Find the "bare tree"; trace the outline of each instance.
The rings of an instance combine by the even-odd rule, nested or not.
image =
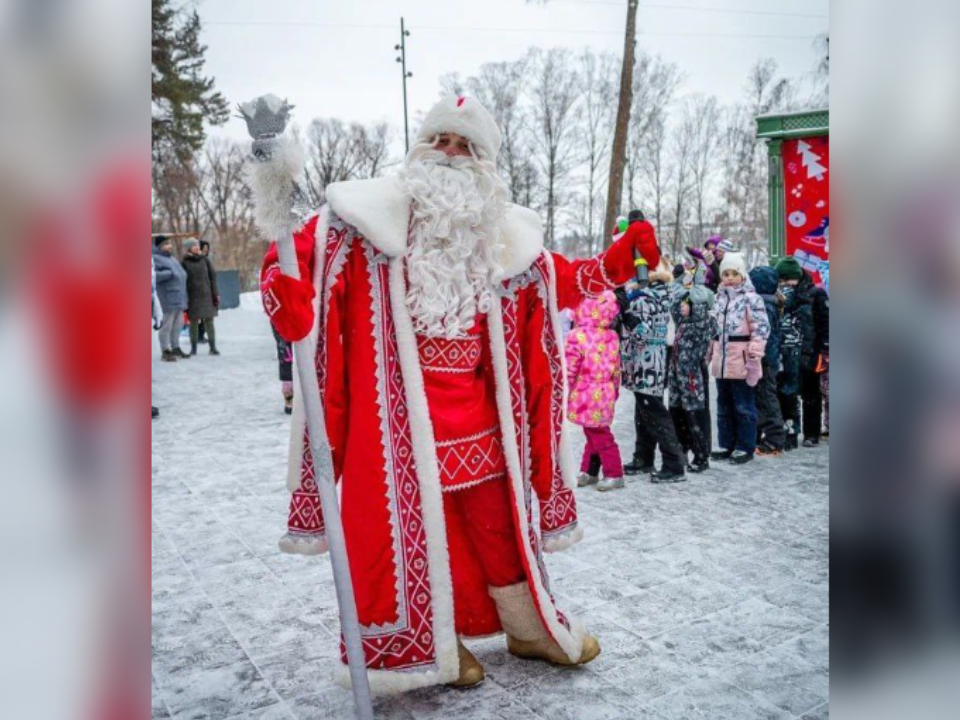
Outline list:
[[[356,122],[348,125],[337,119],[315,119],[308,126],[304,140],[305,150],[304,190],[310,203],[318,208],[325,200],[325,188],[331,183],[345,180],[375,177],[390,163],[389,147],[392,139],[392,131],[385,122],[366,127]]]
[[[750,257],[766,250],[767,217],[768,213],[766,192],[767,172],[766,150],[755,138],[755,120],[758,115],[788,109],[794,100],[795,87],[789,80],[777,77],[777,66],[773,60],[768,59],[757,62],[748,76],[744,92],[745,101],[728,108],[725,114],[725,129],[722,134],[724,182],[721,192],[722,209],[718,216],[718,221]]]
[[[602,173],[602,166],[607,162],[612,138],[615,109],[612,99],[617,80],[618,63],[615,57],[606,53],[597,55],[587,49],[578,56],[579,78],[581,85],[581,98],[578,115],[580,119],[576,132],[581,162],[586,176],[586,184],[583,193],[579,199],[578,235],[586,241],[588,255],[594,255],[602,245],[601,239],[603,228],[603,191],[606,179]]]
[[[579,96],[579,85],[576,73],[572,68],[570,51],[557,48],[544,51],[535,48],[529,52],[530,69],[530,81],[527,92],[531,100],[531,136],[533,141],[534,159],[542,179],[544,206],[546,217],[545,241],[548,248],[555,247],[558,213],[567,197],[567,181],[574,162],[576,150],[574,109]]]
[[[691,174],[691,198],[696,219],[698,235],[702,237],[706,223],[706,204],[711,182],[718,161],[720,109],[716,97],[693,96],[688,102],[688,115],[686,119],[690,122],[691,148],[690,170]]]
[[[614,137],[610,161],[610,171],[604,235],[607,242],[611,242],[613,226],[621,205],[623,179],[632,102],[634,64],[635,60],[637,0],[628,0],[624,47],[619,96]]]
[[[668,186],[671,181],[669,164],[667,158],[667,142],[666,121],[662,111],[652,117],[648,131],[640,137],[640,145],[637,152],[639,170],[652,197],[652,205],[654,212],[654,224],[658,230],[665,227],[664,208]],[[633,202],[632,207],[638,207]]]
[[[659,133],[666,132],[663,126],[666,116],[666,109],[672,102],[677,88],[681,80],[681,74],[675,64],[665,62],[658,56],[650,56],[642,52],[637,61],[634,78],[633,107],[631,111],[628,148],[625,168],[626,180],[625,194],[629,208],[638,208],[642,205],[637,194],[639,181],[647,173],[642,167],[645,150],[646,136],[655,123],[660,123]]]
[[[689,210],[688,202],[693,186],[693,172],[696,123],[692,104],[686,103],[683,108],[679,125],[675,129],[670,146],[670,160],[673,166],[673,189],[672,230],[670,239],[671,257],[677,257],[682,250],[685,241],[683,230]]]

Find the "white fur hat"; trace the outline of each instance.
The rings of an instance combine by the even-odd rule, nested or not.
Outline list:
[[[724,256],[720,264],[720,269],[721,277],[725,270],[733,270],[740,274],[742,278],[746,279],[748,275],[745,261],[742,254],[734,252],[727,252]]]
[[[456,133],[470,140],[485,159],[495,162],[501,146],[501,133],[494,120],[480,102],[473,97],[446,95],[427,114],[418,134],[418,141],[430,141],[437,135],[443,133]]]

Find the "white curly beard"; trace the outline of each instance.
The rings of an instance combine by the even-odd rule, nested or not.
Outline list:
[[[473,157],[448,157],[426,142],[410,150],[402,176],[406,190],[412,199],[412,213],[406,261],[408,283],[406,303],[416,332],[430,337],[461,338],[472,327],[476,314],[490,311],[495,298],[493,288],[502,281],[503,273],[499,260],[502,251],[501,226],[506,208],[508,189],[491,162]]]

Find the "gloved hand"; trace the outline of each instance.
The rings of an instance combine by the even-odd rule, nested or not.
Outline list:
[[[748,357],[745,364],[747,374],[746,379],[748,386],[752,387],[756,387],[762,377],[762,367],[760,358]]]
[[[162,325],[162,319],[158,318],[154,318],[153,321],[153,329],[154,331],[158,331],[161,329]]]
[[[215,308],[219,309],[220,302],[220,298],[219,295],[215,295],[213,299],[213,303]]]
[[[316,292],[312,283],[307,280],[299,280],[277,273],[263,287],[264,307],[278,333],[289,342],[299,341],[308,335],[313,326],[314,320],[313,302]],[[302,262],[300,267],[301,277],[309,277],[306,267]]]

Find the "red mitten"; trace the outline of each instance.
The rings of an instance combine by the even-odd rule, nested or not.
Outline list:
[[[661,255],[653,226],[647,220],[635,222],[629,226],[626,235],[632,244],[646,261],[650,269],[657,268],[660,263]]]
[[[312,328],[314,320],[313,300],[317,294],[312,282],[283,275],[276,266],[267,273],[261,287],[264,308],[277,331],[287,342],[296,342],[307,336]],[[300,263],[301,277],[310,277],[308,270],[304,264]]]

